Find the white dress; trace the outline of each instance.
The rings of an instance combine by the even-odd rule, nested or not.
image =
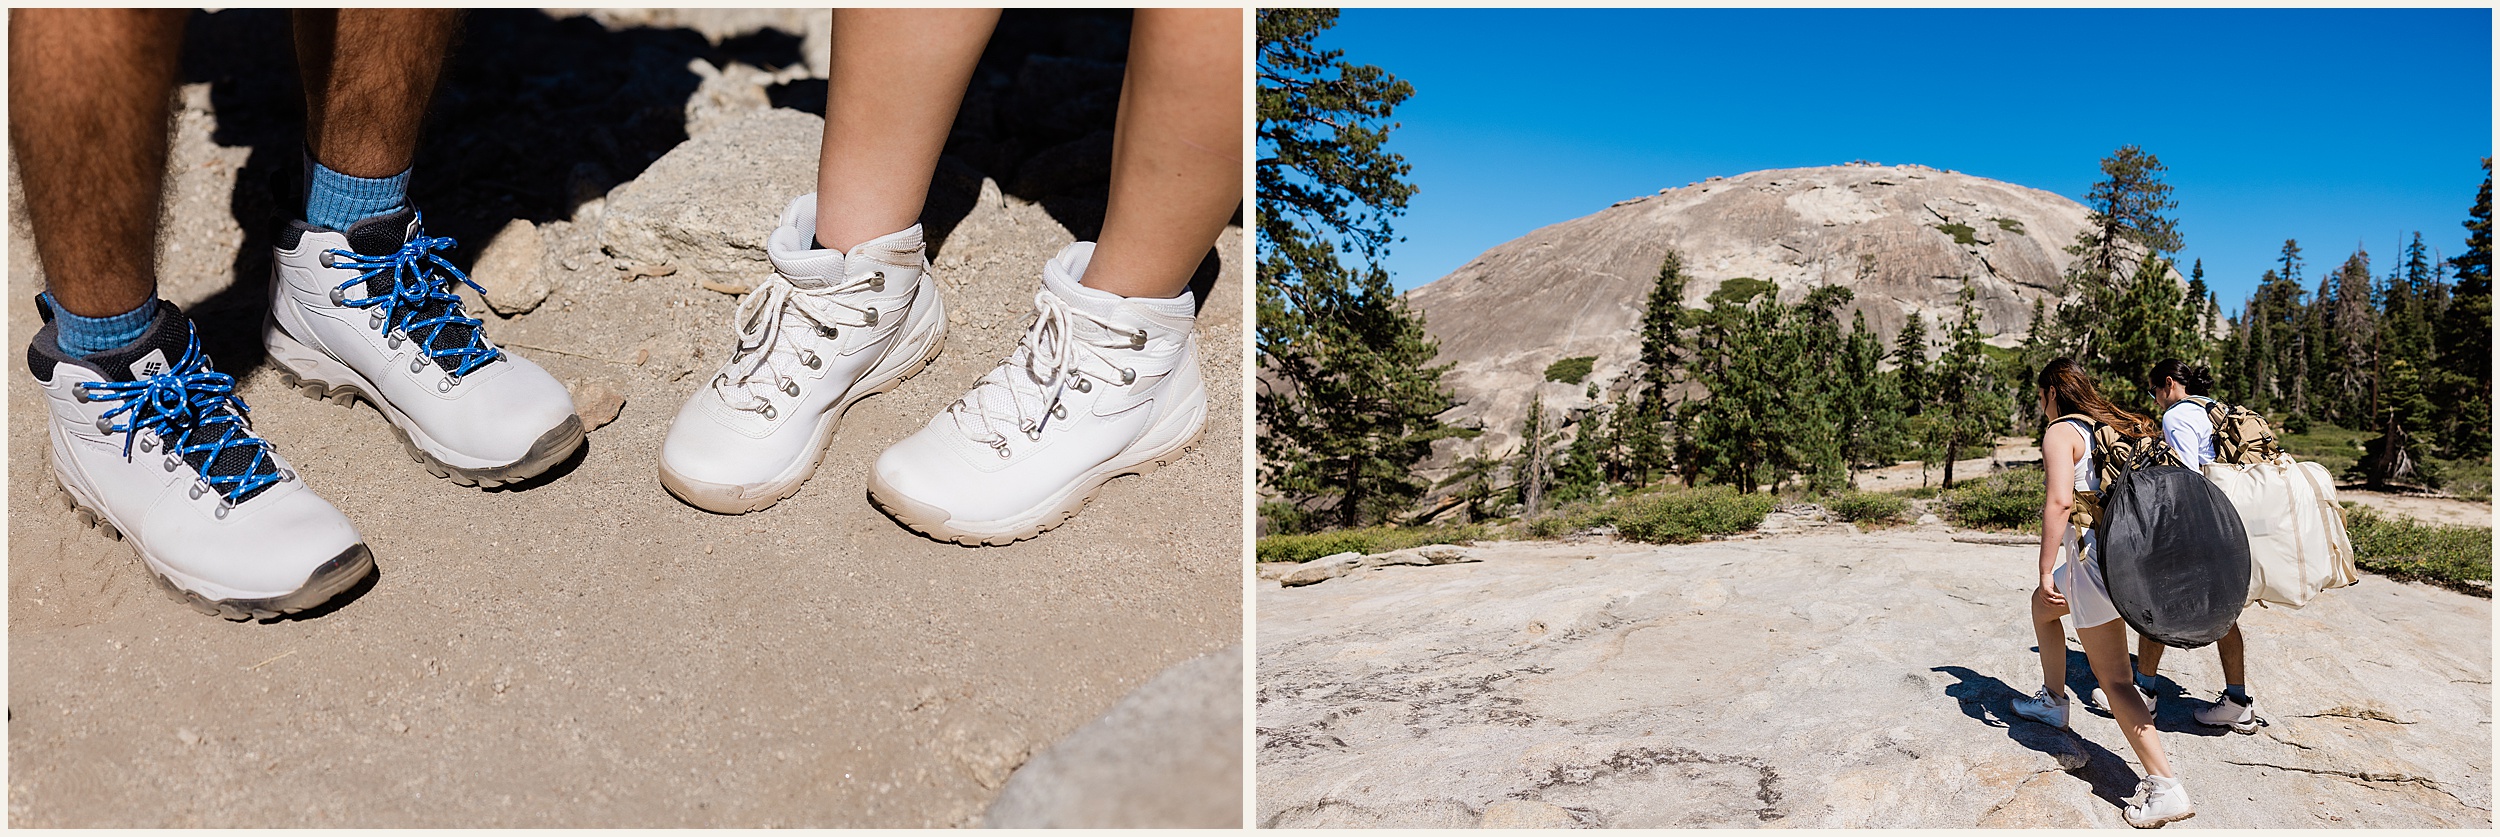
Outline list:
[[[2078,542],[2080,528],[2070,524],[2065,531],[2061,561],[2053,573],[2054,584],[2067,601],[2076,628],[2091,628],[2119,618],[2096,560],[2097,537],[2085,533]],[[2075,465],[2074,488],[2077,492],[2097,490],[2098,480],[2095,471],[2091,437],[2075,421],[2059,422],[2085,438],[2085,454]]]

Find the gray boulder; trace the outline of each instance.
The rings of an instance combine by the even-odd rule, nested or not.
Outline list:
[[[1237,828],[1243,813],[1242,690],[1243,647],[1238,644],[1173,666],[1121,699],[1108,713],[1055,744],[1015,771],[985,814],[984,825],[995,828]]]
[[[610,192],[600,218],[600,242],[606,253],[617,260],[679,267],[678,281],[711,281],[724,285],[748,286],[770,269],[763,243],[790,199],[814,190],[823,125],[820,117],[788,109],[768,109],[728,118],[665,154],[635,179]]]

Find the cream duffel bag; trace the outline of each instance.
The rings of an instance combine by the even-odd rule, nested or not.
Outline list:
[[[2331,476],[2321,465],[2282,455],[2268,462],[2246,465],[2211,463],[2202,468],[2204,475],[2222,490],[2239,512],[2248,535],[2253,565],[2248,602],[2299,608],[2323,590],[2347,586],[2357,581],[2357,570]]]

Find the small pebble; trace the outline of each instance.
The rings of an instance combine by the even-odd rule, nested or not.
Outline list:
[[[176,730],[176,737],[184,746],[195,746],[200,743],[201,737],[199,733],[189,728],[184,728]]]

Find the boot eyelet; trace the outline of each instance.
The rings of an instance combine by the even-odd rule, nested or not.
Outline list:
[[[762,416],[768,421],[776,419],[778,414],[776,409],[770,404],[765,404],[761,411]]]
[[[879,324],[879,310],[873,306],[865,310],[866,327],[873,327]]]
[[[821,370],[823,367],[821,357],[812,352],[802,352],[802,363],[808,368],[812,370]]]
[[[378,309],[369,318],[367,327],[379,330],[383,328],[385,323],[385,316]]]
[[[718,374],[712,385],[715,387],[725,386],[728,382],[728,380],[724,374]]]
[[[143,453],[155,453],[155,445],[153,439],[143,437],[137,441],[137,446],[138,450]]]
[[[1132,368],[1125,368],[1121,370],[1123,375],[1121,382],[1121,386],[1127,386],[1133,384],[1136,379],[1136,371]]]
[[[796,398],[800,393],[799,388],[795,381],[785,381],[784,385],[781,389],[785,394]]]
[[[164,471],[170,472],[174,471],[181,460],[178,457],[168,456],[163,460]]]
[[[838,339],[839,335],[839,331],[837,327],[828,325],[820,325],[817,329],[818,334],[827,340]]]
[[[1008,446],[1003,442],[995,447],[999,458],[1004,459],[1011,458],[1011,453]]]
[[[1079,376],[1074,383],[1074,388],[1081,393],[1089,393],[1091,389],[1090,380]]]
[[[425,357],[421,354],[412,358],[407,371],[413,374],[422,371],[425,365]]]
[[[1062,420],[1066,420],[1067,414],[1064,404],[1053,405],[1052,412],[1052,416]]]
[[[225,519],[231,510],[235,507],[232,500],[227,498],[221,498],[220,502],[214,513],[215,518],[221,520]]]
[[[99,418],[93,423],[99,433],[110,433],[113,429],[108,419],[103,418]]]
[[[280,469],[281,482],[290,482],[297,479],[297,473],[291,469]]]
[[[74,401],[81,403],[88,403],[92,400],[88,395],[87,388],[83,385],[77,387],[73,387],[71,391]]]
[[[189,488],[188,492],[190,499],[195,500],[199,499],[206,491],[205,484],[196,480]]]
[[[447,376],[438,381],[437,388],[438,392],[443,393],[449,393],[459,382],[458,376]]]
[[[1129,348],[1142,350],[1146,344],[1148,336],[1146,331],[1142,328],[1135,331],[1131,336],[1131,343]]]
[[[326,268],[335,268],[334,256],[337,251],[324,251],[318,254],[317,260],[321,267]],[[334,289],[333,293],[335,298],[336,291]]]
[[[883,292],[885,289],[885,274],[881,271],[872,272],[869,278],[870,288],[872,292]]]
[[[404,341],[398,334],[394,332],[386,336],[386,341],[388,348],[395,350],[399,349]]]
[[[343,288],[333,288],[328,292],[328,297],[332,305],[337,306],[344,306],[345,301]]]

